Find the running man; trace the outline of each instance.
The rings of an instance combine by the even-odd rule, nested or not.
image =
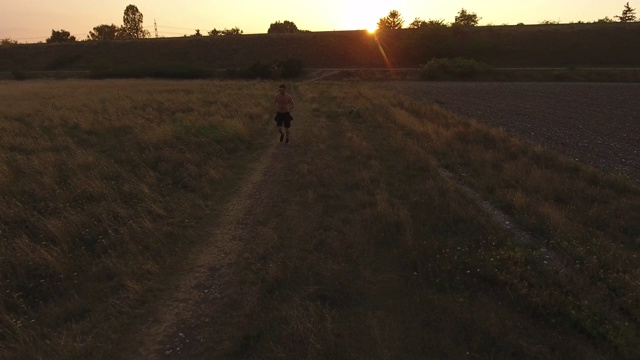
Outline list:
[[[278,94],[275,95],[274,105],[276,112],[275,120],[280,134],[280,142],[284,142],[288,144],[290,142],[289,135],[292,117],[290,112],[294,107],[294,102],[292,96],[286,92],[286,86],[282,83],[279,87]],[[284,126],[284,132],[282,131]],[[286,134],[286,140],[284,139]]]

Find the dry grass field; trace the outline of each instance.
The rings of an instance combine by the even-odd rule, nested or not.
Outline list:
[[[581,163],[509,135],[504,129],[494,128],[415,99],[382,82],[314,82],[289,84],[296,101],[291,144],[279,144],[270,106],[277,82],[117,80],[99,81],[51,81],[0,82],[0,291],[0,359],[142,358],[151,359],[327,359],[520,358],[524,359],[607,358],[633,359],[640,356],[640,273],[636,264],[640,251],[640,190],[634,181]]]

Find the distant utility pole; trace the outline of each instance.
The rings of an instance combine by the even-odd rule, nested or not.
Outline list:
[[[158,31],[156,21],[154,17],[154,25],[155,33],[155,37],[158,38]]]

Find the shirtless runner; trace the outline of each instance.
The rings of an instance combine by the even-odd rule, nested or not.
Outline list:
[[[286,92],[286,87],[283,83],[279,87],[278,94],[275,95],[274,105],[276,112],[275,120],[280,134],[280,142],[284,142],[288,144],[290,142],[289,138],[289,134],[291,123],[292,118],[290,112],[294,107],[294,102],[292,96]],[[286,134],[286,141],[284,139]],[[284,126],[284,132],[282,131]]]

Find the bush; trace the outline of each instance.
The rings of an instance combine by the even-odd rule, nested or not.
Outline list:
[[[257,62],[250,66],[246,71],[246,76],[249,78],[271,78],[273,72],[272,65],[268,63],[262,62]]]
[[[458,79],[470,79],[488,71],[488,65],[482,62],[471,59],[467,59],[458,57],[453,59],[439,58],[433,59],[427,62],[422,68],[422,74],[423,78],[431,80]]]
[[[17,80],[24,80],[28,79],[28,74],[24,71],[20,69],[13,69],[11,72],[12,76]]]
[[[59,56],[46,65],[46,70],[56,70],[64,68],[72,65],[80,59],[82,58],[82,54],[72,54]]]
[[[115,67],[102,62],[98,62],[92,66],[91,75],[94,78],[154,78],[177,79],[191,79],[210,78],[214,75],[211,70],[187,64],[163,65],[154,65],[150,66],[140,65],[125,66]]]
[[[254,79],[258,78],[267,79],[274,79],[283,78],[290,79],[300,76],[304,67],[302,60],[290,59],[286,59],[284,60],[278,60],[271,62],[258,62],[244,69],[227,69],[226,74],[227,78],[233,78]]]
[[[302,72],[304,65],[301,60],[291,59],[286,59],[281,61],[276,64],[276,68],[279,73],[280,77],[287,79],[299,77]]]

